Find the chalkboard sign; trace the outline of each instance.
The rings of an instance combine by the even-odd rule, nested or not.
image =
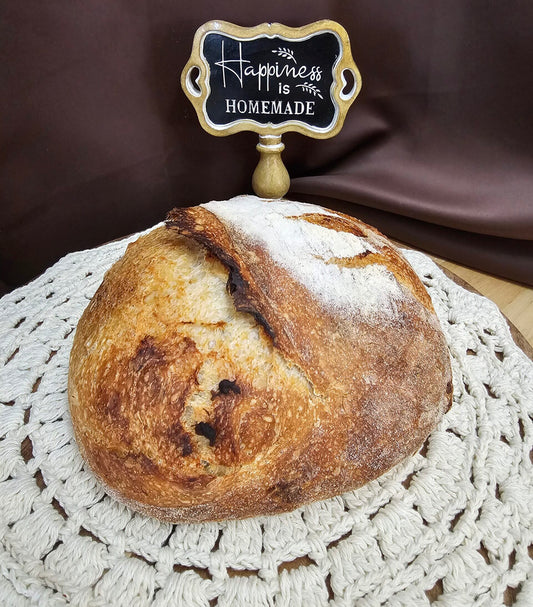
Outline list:
[[[227,135],[243,130],[250,130],[265,135],[277,135],[287,131],[297,131],[312,137],[331,137],[340,130],[347,110],[359,92],[361,85],[360,75],[352,59],[348,37],[344,29],[335,22],[324,20],[299,28],[291,28],[278,24],[265,24],[251,28],[244,28],[225,22],[209,22],[197,31],[190,60],[183,70],[182,79],[183,88],[196,110],[202,126],[209,132],[216,135]]]

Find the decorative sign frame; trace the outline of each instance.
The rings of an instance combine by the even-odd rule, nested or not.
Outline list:
[[[181,78],[182,88],[195,109],[202,127],[213,136],[224,136],[243,131],[253,131],[259,134],[260,141],[257,147],[262,156],[253,178],[254,191],[266,197],[279,197],[287,191],[290,181],[280,155],[285,146],[280,142],[283,132],[293,131],[315,138],[329,138],[337,134],[342,128],[347,111],[361,89],[361,77],[352,57],[348,35],[343,27],[334,21],[322,20],[295,29],[278,23],[268,23],[248,28],[221,21],[210,21],[197,29],[191,55],[183,70]]]

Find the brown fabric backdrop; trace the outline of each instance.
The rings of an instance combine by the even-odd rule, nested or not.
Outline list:
[[[294,134],[286,134],[284,159],[293,178],[290,196],[341,208],[375,225],[388,234],[425,249],[516,280],[533,284],[533,35],[533,3],[528,1],[488,2],[484,0],[379,0],[292,2],[272,0],[260,6],[247,0],[215,4],[204,0],[191,3],[174,0],[46,0],[3,0],[0,6],[1,157],[0,164],[0,280],[7,289],[30,280],[66,252],[96,245],[159,222],[172,206],[191,204],[250,191],[250,179],[256,162],[255,135],[246,133],[218,139],[203,132],[179,84],[179,74],[189,55],[195,28],[214,17],[246,26],[274,20],[296,27],[324,17],[340,21],[350,34],[354,56],[363,76],[363,91],[349,113],[344,129],[334,140],[316,141]]]

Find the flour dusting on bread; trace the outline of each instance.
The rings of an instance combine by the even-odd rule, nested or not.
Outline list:
[[[264,248],[273,260],[287,271],[325,305],[345,314],[357,313],[381,318],[395,310],[394,301],[402,297],[402,291],[393,273],[384,265],[377,263],[348,266],[343,264],[342,260],[355,259],[364,260],[367,255],[378,252],[366,236],[338,230],[305,220],[307,216],[337,217],[335,213],[307,203],[289,203],[284,200],[263,200],[249,195],[226,201],[215,201],[200,206],[211,212],[224,224],[240,232],[244,239]]]

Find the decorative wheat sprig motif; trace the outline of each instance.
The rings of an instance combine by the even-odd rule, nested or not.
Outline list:
[[[307,82],[302,83],[304,84],[300,84],[296,85],[297,89],[299,87],[303,89],[305,91],[313,95],[313,96],[317,96],[321,99],[323,99],[323,97],[320,91],[320,89],[311,83]]]
[[[278,47],[278,49],[272,49],[272,52],[286,59],[291,60],[297,63],[297,62],[294,56],[294,52],[290,49],[283,47]]]

